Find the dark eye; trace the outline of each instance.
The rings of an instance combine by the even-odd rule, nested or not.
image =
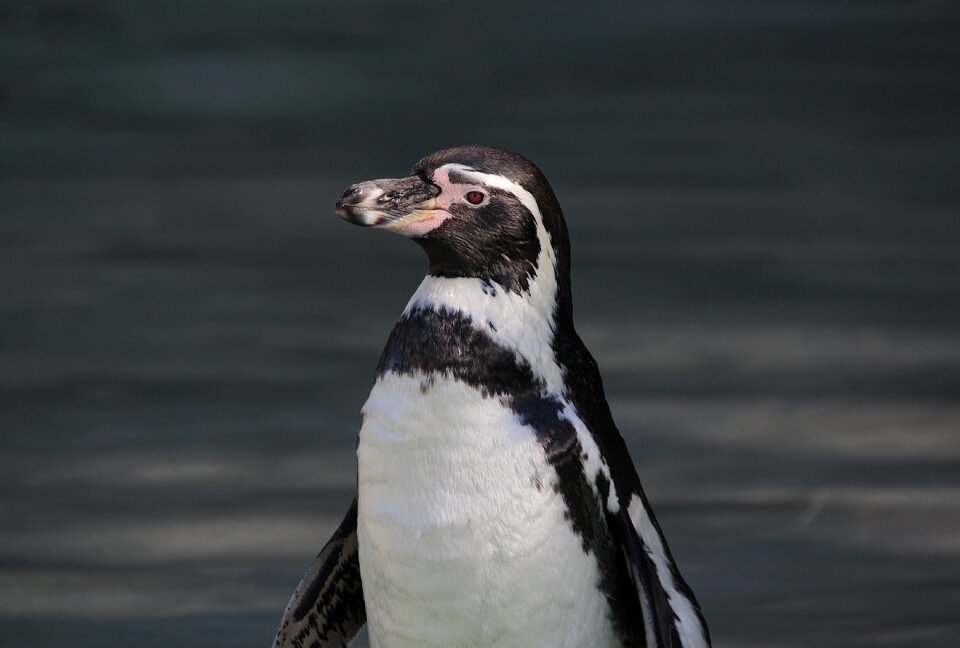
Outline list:
[[[468,191],[464,196],[465,200],[471,204],[477,205],[484,201],[485,195],[483,192],[474,190],[472,191]]]

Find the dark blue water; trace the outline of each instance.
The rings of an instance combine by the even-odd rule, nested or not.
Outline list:
[[[301,574],[332,530],[353,494],[355,434],[379,349],[426,267],[420,251],[408,241],[342,224],[331,209],[344,186],[360,180],[402,174],[424,153],[455,144],[480,143],[518,150],[543,167],[564,206],[572,233],[577,326],[602,367],[612,406],[685,575],[699,594],[718,646],[906,646],[947,644],[960,632],[960,367],[960,12],[953,2],[732,2],[483,3],[3,2],[0,6],[0,644],[7,646],[265,646]]]

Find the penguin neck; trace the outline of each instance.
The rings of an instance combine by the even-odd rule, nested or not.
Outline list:
[[[430,275],[426,276],[409,302],[404,312],[405,316],[418,309],[464,314],[474,327],[500,346],[511,350],[528,363],[549,390],[559,394],[563,393],[563,373],[555,358],[553,347],[558,328],[557,319],[569,309],[558,308],[559,295],[570,293],[558,287],[554,264],[540,264],[535,276],[531,278],[527,290],[520,292],[512,291],[495,282],[473,277],[445,277]]]

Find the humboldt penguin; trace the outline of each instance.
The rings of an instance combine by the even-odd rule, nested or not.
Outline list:
[[[696,598],[674,562],[606,400],[598,367],[574,328],[568,233],[558,200],[541,171],[523,156],[494,148],[467,146],[438,151],[420,160],[406,178],[365,181],[347,188],[336,206],[337,215],[356,225],[390,231],[413,239],[426,251],[430,268],[388,338],[376,368],[374,385],[364,406],[358,441],[357,493],[342,523],[307,572],[286,609],[274,647],[346,647],[366,623],[373,647],[709,647],[709,633]]]

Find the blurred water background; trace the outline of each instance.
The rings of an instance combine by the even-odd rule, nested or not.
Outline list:
[[[830,1],[396,2],[54,1],[0,2],[0,646],[267,646],[294,585],[346,510],[353,490],[358,413],[385,337],[426,269],[422,252],[406,240],[341,223],[331,209],[344,186],[360,180],[403,174],[420,156],[443,147],[474,142],[513,149],[535,160],[553,182],[571,229],[578,328],[601,365],[613,409],[681,567],[700,597],[718,646],[907,646],[952,644],[960,632],[960,13],[957,2]]]

